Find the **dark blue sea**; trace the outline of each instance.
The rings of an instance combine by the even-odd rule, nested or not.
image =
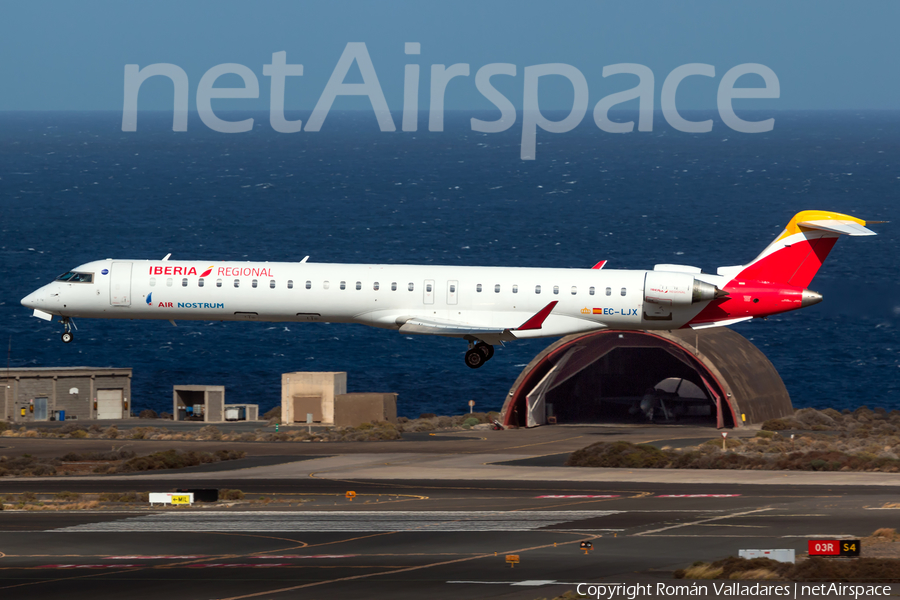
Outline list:
[[[223,134],[209,130],[193,115],[187,132],[173,133],[171,113],[140,113],[137,133],[122,133],[120,113],[0,113],[0,344],[13,367],[106,366],[133,367],[133,408],[171,410],[172,384],[225,384],[227,401],[257,403],[263,411],[280,402],[280,373],[292,371],[348,371],[348,391],[398,392],[400,415],[462,413],[473,398],[478,410],[497,410],[522,367],[552,339],[510,343],[479,371],[464,366],[465,341],[411,336],[354,325],[178,322],[79,320],[74,343],[60,342],[61,325],[36,319],[18,301],[27,294],[77,264],[101,258],[229,260],[348,262],[585,267],[607,258],[607,268],[651,268],[656,262],[695,265],[707,271],[752,260],[800,209],[826,209],[893,223],[872,226],[878,237],[841,239],[810,287],[825,294],[824,303],[796,312],[734,326],[767,355],[782,375],[796,407],[900,407],[900,245],[900,112],[777,113],[774,130],[765,134],[736,134],[717,119],[711,134],[686,134],[673,130],[657,115],[653,132],[615,135],[599,131],[589,118],[567,135],[538,132],[537,159],[519,159],[520,128],[493,135],[471,132],[467,115],[447,115],[445,132],[381,133],[371,112],[331,113],[319,133],[275,134],[261,113],[251,133]]]

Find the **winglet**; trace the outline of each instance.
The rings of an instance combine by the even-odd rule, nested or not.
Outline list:
[[[559,301],[552,301],[546,306],[513,331],[535,330],[542,328],[542,324],[556,306]]]
[[[594,265],[591,269],[594,270],[598,270],[603,268],[607,262],[607,260],[602,260]]]

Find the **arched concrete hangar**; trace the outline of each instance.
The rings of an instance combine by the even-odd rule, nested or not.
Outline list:
[[[566,337],[552,344],[532,360],[521,373],[506,398],[501,417],[503,425],[532,427],[545,424],[654,422],[704,424],[721,428],[740,427],[794,414],[790,397],[776,369],[760,350],[738,333],[723,327],[709,329],[642,332],[610,330]]]

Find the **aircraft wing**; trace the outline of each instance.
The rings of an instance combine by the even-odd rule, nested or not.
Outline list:
[[[400,333],[415,334],[425,334],[463,337],[468,336],[476,337],[487,336],[498,336],[504,341],[510,341],[516,339],[509,328],[491,327],[480,327],[465,323],[456,322],[451,320],[438,319],[410,318],[399,329]]]
[[[481,326],[468,322],[456,321],[449,319],[413,317],[405,320],[398,330],[402,333],[440,335],[458,337],[470,337],[477,338],[488,343],[496,343],[502,341],[512,341],[517,337],[511,332],[541,329],[544,321],[559,301],[553,301],[532,316],[520,325],[510,327],[488,326]]]
[[[740,322],[750,320],[754,317],[741,317],[737,318],[727,319],[718,321],[694,324],[690,325],[691,328],[695,330],[724,326],[728,326]]]

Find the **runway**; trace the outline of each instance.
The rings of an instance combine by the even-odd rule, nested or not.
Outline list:
[[[344,498],[346,481],[310,480],[241,482],[251,494],[278,494],[296,504],[273,511],[249,507],[150,510],[143,507],[118,513],[0,512],[0,592],[3,598],[157,598],[163,595],[188,598],[440,598],[533,598],[558,596],[581,582],[653,582],[669,580],[673,569],[737,553],[741,548],[792,548],[802,553],[810,536],[860,537],[896,518],[897,512],[880,508],[896,497],[895,490],[881,487],[868,488],[789,486],[575,484],[447,481],[358,482],[356,500]],[[91,486],[160,485],[147,481],[81,482]],[[520,562],[510,567],[505,556],[518,554]],[[586,539],[594,545],[587,554],[578,546]],[[74,482],[45,481],[47,489]]]
[[[189,508],[152,508],[137,504],[104,511],[0,511],[0,596],[4,599],[194,598],[240,600],[248,598],[494,598],[530,600],[555,597],[583,583],[674,583],[671,572],[699,560],[715,560],[748,548],[805,550],[809,537],[858,538],[897,522],[898,480],[897,474],[674,470],[582,469],[561,466],[566,452],[608,431],[549,429],[543,432],[488,432],[482,437],[451,436],[399,443],[254,445],[247,459],[213,467],[121,476],[2,479],[4,493],[165,491],[192,487],[241,489],[246,500],[231,504],[199,504]],[[20,451],[53,451],[26,440]],[[655,433],[643,430],[626,434],[651,439]],[[594,544],[587,552],[579,546],[584,540]]]

